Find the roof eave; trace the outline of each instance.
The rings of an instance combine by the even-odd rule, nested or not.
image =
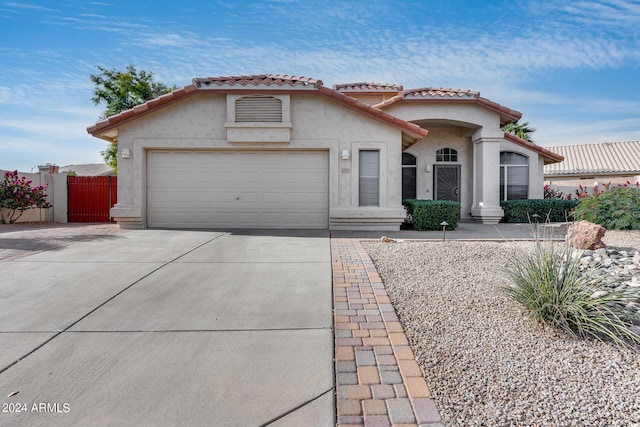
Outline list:
[[[215,91],[216,93],[243,92],[247,93],[264,92],[264,88],[255,87],[251,88],[244,87],[232,88],[226,86],[208,89],[201,89],[194,78],[194,83],[172,92],[105,119],[87,128],[87,132],[93,136],[113,143],[117,141],[117,128],[131,121],[139,118],[159,109],[173,104],[197,93]],[[428,131],[417,125],[398,118],[342,93],[320,85],[310,85],[304,87],[272,88],[279,92],[293,93],[301,91],[305,92],[312,91],[337,102],[346,107],[374,117],[400,129],[403,133],[403,147],[408,147],[427,136]]]
[[[117,127],[164,107],[171,105],[197,93],[197,89],[194,84],[189,85],[136,106],[130,109],[109,117],[99,122],[92,126],[87,127],[87,132],[93,136],[111,142],[117,142]],[[115,134],[111,131],[115,129]]]
[[[512,134],[508,132],[504,132],[504,138],[516,144],[534,151],[543,156],[544,164],[548,164],[557,163],[563,161],[564,157],[560,155],[535,144],[535,143],[527,141]]]
[[[407,92],[405,91],[389,99],[374,105],[375,108],[384,109],[401,102],[411,102],[424,103],[428,102],[439,103],[452,103],[450,102],[462,103],[479,104],[500,114],[501,118],[501,126],[517,121],[522,117],[522,113],[499,104],[482,97],[472,98],[435,98],[407,97]]]
[[[429,131],[417,125],[391,115],[381,110],[335,90],[322,86],[317,89],[319,94],[340,103],[348,108],[352,109],[371,116],[379,120],[382,120],[399,129],[408,137],[408,144],[407,148],[426,137]],[[403,141],[403,150],[405,144]]]

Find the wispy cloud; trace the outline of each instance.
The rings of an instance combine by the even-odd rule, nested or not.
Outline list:
[[[23,3],[4,2],[5,6],[10,8],[27,10],[34,11],[38,11],[53,12],[58,11],[57,9],[53,9],[46,7],[38,5]]]
[[[640,4],[634,1],[614,0],[603,0],[598,2],[592,1],[577,1],[566,6],[562,9],[567,14],[569,18],[583,24],[596,24],[600,26],[613,27],[617,27],[621,25],[637,25],[640,20]]]
[[[575,96],[555,81],[555,76],[594,70],[613,70],[640,64],[640,2],[628,0],[555,0],[515,0],[506,11],[501,5],[468,5],[483,16],[451,12],[458,9],[447,2],[369,0],[364,8],[361,2],[335,0],[330,7],[313,0],[246,1],[240,10],[234,2],[202,3],[196,8],[188,4],[175,3],[172,14],[137,16],[105,1],[84,2],[80,8],[64,2],[55,4],[58,10],[33,3],[6,2],[0,6],[14,23],[28,15],[57,34],[72,34],[78,40],[91,40],[90,46],[72,41],[61,47],[53,43],[42,43],[30,50],[10,45],[0,47],[0,62],[11,64],[4,72],[0,90],[0,125],[36,139],[54,135],[61,140],[79,138],[85,141],[84,128],[96,120],[102,108],[92,106],[89,74],[97,72],[95,64],[118,69],[130,64],[155,73],[158,80],[168,84],[187,85],[195,77],[272,72],[298,74],[322,79],[326,85],[355,81],[374,81],[403,84],[406,88],[422,86],[443,86],[480,90],[484,96],[525,113],[526,119],[539,129],[539,141],[556,144],[558,136],[570,142],[586,133],[592,138],[636,132],[640,106],[631,93],[618,97],[595,85],[588,95]],[[10,114],[15,108],[30,107],[28,116],[36,118],[28,123]],[[55,123],[67,121],[67,126],[80,128],[70,135]],[[194,17],[206,15],[212,22],[201,28]],[[42,117],[42,122],[28,133],[31,126]],[[550,119],[548,110],[558,111]]]
[[[539,144],[544,145],[567,145],[591,143],[624,141],[633,140],[640,140],[640,129],[638,129],[637,124],[640,117],[635,117],[620,119],[606,119],[589,121],[575,120],[570,122],[550,119],[548,117],[535,121],[537,131],[533,136],[535,141]]]

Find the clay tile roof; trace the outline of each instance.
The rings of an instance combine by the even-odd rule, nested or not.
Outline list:
[[[477,99],[480,97],[480,93],[475,91],[449,88],[430,88],[424,87],[422,88],[411,89],[403,92],[405,98],[408,97],[437,98],[470,98]]]
[[[425,137],[428,131],[419,126],[393,116],[347,95],[323,86],[322,81],[306,77],[280,74],[262,74],[256,75],[220,77],[194,78],[192,84],[159,97],[103,120],[87,128],[89,134],[115,142],[117,138],[117,127],[159,108],[171,104],[200,91],[205,91],[213,89],[224,91],[234,87],[242,88],[253,87],[260,89],[274,85],[283,89],[311,90],[336,101],[347,107],[372,116],[388,123],[403,131],[403,144],[405,148]]]
[[[318,86],[322,86],[322,81],[306,77],[280,74],[262,74],[258,75],[246,75],[240,76],[218,77],[194,78],[192,83],[199,88],[205,88],[213,86],[218,88],[240,86],[238,87],[257,86],[273,86],[288,86],[293,87],[297,86],[304,87],[311,85]]]
[[[401,85],[384,83],[364,82],[357,82],[359,83],[354,83],[334,84],[333,87],[334,90],[342,92],[399,92],[403,90],[403,86]]]
[[[640,141],[628,141],[626,142],[609,142],[590,144],[555,146],[545,148],[564,156],[564,161],[544,167],[544,175],[573,175],[596,174],[609,174],[614,173],[640,175]]]
[[[401,129],[409,138],[403,138],[403,149],[407,148],[416,142],[427,136],[428,130],[417,125],[396,117],[384,112],[379,109],[357,100],[338,91],[324,87],[318,87],[318,93],[341,103],[351,108],[373,116],[389,123],[396,127]]]
[[[417,101],[440,102],[446,101],[467,102],[477,103],[497,112],[501,115],[501,124],[511,123],[521,118],[522,114],[515,110],[505,107],[486,98],[481,97],[479,92],[475,91],[459,89],[422,87],[413,89],[404,90],[397,95],[374,106],[374,107],[383,109],[403,101]]]
[[[87,132],[95,136],[98,132],[107,128],[111,129],[116,126],[143,115],[154,109],[171,104],[196,92],[197,88],[192,84],[163,95],[115,115],[102,120],[98,122],[94,125],[87,128]]]

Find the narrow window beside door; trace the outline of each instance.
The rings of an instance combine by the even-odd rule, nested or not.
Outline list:
[[[379,151],[375,150],[361,150],[359,153],[359,206],[379,206]]]
[[[417,191],[416,181],[417,179],[417,161],[416,157],[409,153],[402,153],[402,200],[409,199],[416,199]]]

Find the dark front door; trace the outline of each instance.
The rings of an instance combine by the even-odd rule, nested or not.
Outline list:
[[[460,201],[460,192],[459,188],[460,184],[460,165],[434,165],[434,195],[435,200],[441,200]]]

